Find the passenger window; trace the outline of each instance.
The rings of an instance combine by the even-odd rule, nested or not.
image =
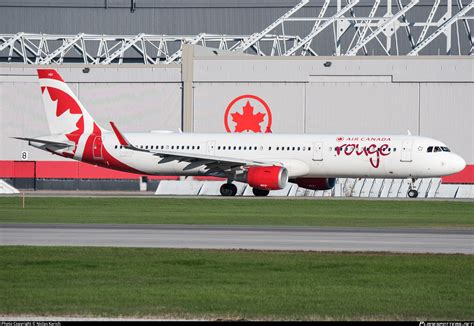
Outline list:
[[[270,147],[269,145],[268,150],[271,150],[271,146]]]

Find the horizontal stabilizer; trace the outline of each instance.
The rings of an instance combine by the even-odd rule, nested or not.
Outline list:
[[[52,141],[39,139],[35,138],[14,137],[13,137],[11,138],[22,140],[31,142],[42,143],[46,145],[50,145],[64,147],[68,147],[74,145],[72,144],[64,143],[60,142],[56,142]]]

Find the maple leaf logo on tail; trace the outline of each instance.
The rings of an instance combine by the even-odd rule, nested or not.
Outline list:
[[[64,152],[63,155],[69,157],[81,156],[87,146],[86,140],[93,134],[100,134],[102,129],[97,125],[76,96],[56,70],[52,69],[37,69],[42,94],[43,102],[51,134],[56,135],[61,134],[75,145],[71,152]]]
[[[75,101],[65,92],[55,87],[48,86],[46,87],[41,87],[44,105],[46,110],[49,127],[52,134],[63,134],[67,139],[75,144],[74,148],[69,151],[64,151],[63,155],[67,157],[73,157],[77,149],[77,146],[80,138],[84,132],[84,119],[81,109]]]
[[[244,114],[236,113],[231,114],[233,122],[236,122],[235,132],[252,131],[256,133],[261,132],[260,124],[264,121],[265,114],[259,113],[254,114],[254,107],[250,105],[248,100],[246,104],[242,109]]]
[[[225,129],[229,132],[249,132],[260,133],[262,132],[271,133],[272,114],[269,107],[265,101],[254,95],[247,94],[238,97],[231,101],[226,110],[224,120]]]

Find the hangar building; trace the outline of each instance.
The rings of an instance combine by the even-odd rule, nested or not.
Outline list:
[[[408,133],[441,139],[469,163],[460,174],[443,179],[443,183],[474,184],[473,112],[474,108],[473,3],[469,1],[334,0],[294,1],[170,1],[122,0],[52,1],[3,0],[0,5],[0,177],[20,189],[136,189],[140,187],[140,176],[107,170],[49,155],[11,137],[33,137],[48,133],[36,73],[36,68],[48,66],[56,68],[76,93],[94,118],[104,127],[112,119],[125,131],[164,130],[200,132],[234,132],[235,128],[227,113],[247,97],[256,109],[266,114],[261,130],[277,133]],[[153,189],[163,178],[151,177],[147,180],[149,189]]]

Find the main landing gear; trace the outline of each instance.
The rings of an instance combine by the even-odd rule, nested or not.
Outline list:
[[[409,198],[417,198],[418,196],[418,192],[415,187],[415,183],[416,179],[414,178],[413,177],[409,183],[409,189],[407,193],[407,194]]]
[[[220,188],[220,192],[222,196],[235,196],[237,192],[237,186],[232,183],[224,183]],[[269,190],[266,190],[255,188],[252,189],[254,195],[257,196],[266,196],[269,194]]]
[[[222,196],[235,196],[237,192],[237,186],[232,183],[224,183],[220,188],[220,192]]]

